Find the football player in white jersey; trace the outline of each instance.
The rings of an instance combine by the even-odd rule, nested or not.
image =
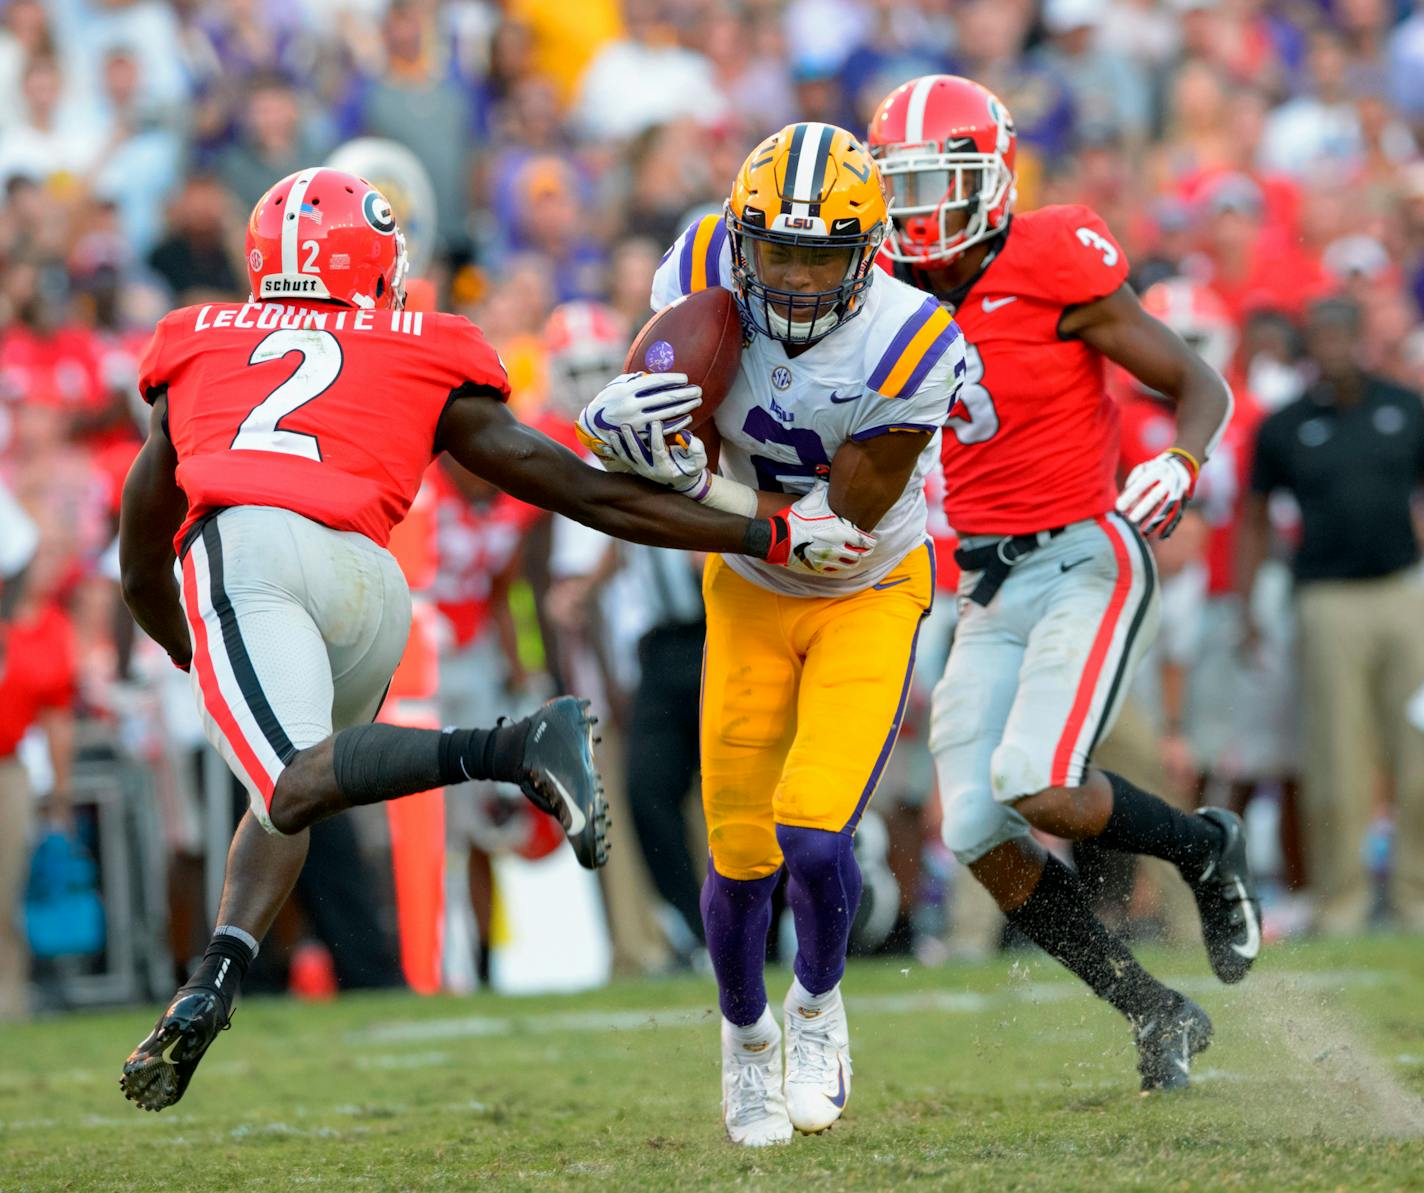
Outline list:
[[[722,214],[703,217],[674,244],[654,278],[654,309],[706,287],[725,286],[737,299],[746,330],[739,375],[714,417],[720,471],[708,472],[702,443],[680,436],[701,396],[682,374],[628,374],[610,383],[580,416],[580,434],[611,467],[634,471],[727,511],[781,508],[792,493],[791,516],[841,525],[844,547],[823,547],[817,571],[767,568],[730,556],[711,557],[703,581],[708,623],[702,698],[702,788],[711,859],[701,906],[722,1009],[723,1115],[731,1140],[754,1147],[825,1130],[843,1113],[852,1079],[849,1036],[839,985],[862,881],[852,851],[852,835],[892,751],[902,718],[919,626],[932,601],[933,581],[922,484],[937,460],[939,430],[955,404],[965,370],[964,346],[957,325],[935,300],[871,267],[888,225],[877,165],[851,133],[823,123],[800,123],[767,137],[744,162]],[[780,1031],[768,1005],[762,970],[774,888],[784,864],[798,942],[794,980],[785,1002],[785,1079]]]

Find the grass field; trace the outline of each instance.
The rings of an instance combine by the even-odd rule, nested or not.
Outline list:
[[[149,1008],[0,1028],[0,1189],[236,1190],[308,1187],[390,1189],[892,1189],[914,1181],[938,1189],[1424,1189],[1424,941],[1380,938],[1355,943],[1275,948],[1240,989],[1208,981],[1204,957],[1157,954],[1148,958],[1206,1005],[1218,1028],[1190,1092],[1139,1098],[1126,1026],[1049,962],[1031,954],[977,966],[853,965],[846,982],[855,1050],[855,1087],[846,1118],[833,1132],[769,1151],[744,1152],[725,1143],[719,1123],[717,1032],[710,981],[625,982],[591,995],[540,999],[349,997],[322,1006],[250,999],[209,1054],[183,1103],[156,1116],[132,1109],[116,1088],[120,1061],[153,1022]],[[777,1003],[787,978],[773,972],[770,985]]]

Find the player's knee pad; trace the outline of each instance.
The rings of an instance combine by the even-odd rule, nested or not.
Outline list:
[[[1037,794],[1051,786],[1051,760],[1043,750],[1030,749],[1006,739],[1000,743],[991,756],[990,771],[990,784],[994,800],[1001,803],[1011,803],[1026,796]]]
[[[998,802],[987,787],[962,789],[943,800],[942,840],[961,864],[968,865],[977,861],[999,844],[1028,835],[1029,826],[1011,805]]]
[[[766,826],[742,821],[713,826],[709,832],[709,852],[716,872],[726,878],[745,881],[760,879],[776,872],[782,864],[782,856],[773,826],[768,818]]]

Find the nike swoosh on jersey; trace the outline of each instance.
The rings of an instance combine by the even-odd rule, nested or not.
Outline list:
[[[835,390],[830,395],[830,402],[833,404],[844,404],[855,401],[863,397],[864,391],[847,396],[841,396]]]
[[[1008,296],[1000,299],[992,299],[985,297],[982,301],[982,309],[986,314],[992,312],[1017,300],[1017,296]]]
[[[906,576],[898,579],[884,581],[871,586],[875,590],[883,590],[897,586],[907,582],[911,577]]]
[[[554,774],[549,774],[548,778],[555,788],[569,813],[570,821],[567,832],[571,834],[577,834],[582,831],[586,823],[586,817],[558,778]]]
[[[1085,557],[1071,562],[1064,562],[1060,563],[1060,572],[1065,573],[1073,569],[1082,564],[1090,561],[1091,557]]]

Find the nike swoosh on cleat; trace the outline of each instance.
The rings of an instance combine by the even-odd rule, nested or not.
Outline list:
[[[1189,1076],[1191,1055],[1190,1040],[1191,1028],[1186,1026],[1183,1033],[1183,1058],[1173,1058],[1175,1064],[1184,1076]]]
[[[837,1094],[828,1100],[839,1109],[843,1109],[846,1101],[847,1095],[845,1084],[843,1063],[838,1060],[838,1089]]]
[[[176,1063],[172,1058],[173,1053],[182,1041],[181,1033],[165,1048],[161,1051],[160,1056],[164,1063],[171,1065]]]
[[[582,832],[586,824],[586,817],[558,778],[550,772],[547,777],[559,794],[569,814],[570,821],[567,833],[575,835]]]
[[[1247,898],[1243,883],[1237,878],[1235,884],[1245,915],[1247,927],[1247,939],[1244,945],[1239,945],[1234,942],[1231,943],[1231,949],[1244,959],[1254,959],[1258,954],[1261,941],[1259,926],[1251,904]]]

